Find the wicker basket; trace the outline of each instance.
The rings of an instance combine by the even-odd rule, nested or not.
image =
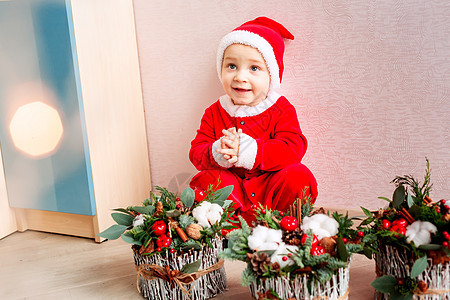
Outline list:
[[[260,284],[253,283],[250,285],[250,289],[253,299],[258,299],[260,293],[264,294],[266,292],[271,289],[276,292],[281,299],[302,299],[306,300],[319,299],[326,299],[328,300],[335,299],[343,300],[348,299],[349,285],[349,268],[341,268],[330,280],[322,284],[317,283],[311,287],[311,291],[308,290],[308,283],[310,280],[309,276],[305,275],[296,277],[292,280],[288,277],[280,277],[268,279],[263,279]]]
[[[208,299],[217,295],[225,290],[227,286],[226,277],[224,266],[218,269],[210,272],[198,278],[193,282],[183,286],[187,290],[183,292],[182,288],[178,285],[162,279],[158,278],[150,280],[138,273],[138,289],[144,298],[157,300],[168,299],[174,300],[181,299],[199,300]],[[162,255],[158,254],[150,256],[144,256],[133,251],[134,255],[134,260],[137,267],[146,264],[148,265],[169,266],[171,270],[181,270],[185,264],[192,263],[200,259],[201,261],[200,269],[205,269],[217,265],[219,261],[218,254],[222,249],[222,238],[216,238],[211,241],[213,248],[206,246],[201,251],[194,251],[180,255],[172,254],[168,251]]]
[[[409,251],[404,248],[398,248],[388,245],[383,245],[379,247],[379,252],[374,255],[377,273],[378,276],[387,275],[391,275],[397,278],[404,278],[410,275],[410,271],[414,263],[414,259]],[[450,292],[442,292],[445,291],[450,291],[450,265],[448,262],[444,264],[433,264],[431,259],[429,257],[427,269],[418,276],[418,280],[422,280],[428,285],[429,294],[418,295],[414,295],[413,299],[430,300],[435,300],[450,299]],[[389,295],[375,291],[375,299],[384,300],[389,299]]]

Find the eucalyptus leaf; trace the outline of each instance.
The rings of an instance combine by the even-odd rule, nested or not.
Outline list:
[[[348,261],[349,254],[347,250],[346,246],[341,237],[336,239],[337,245],[337,253],[340,260],[344,261]]]
[[[197,272],[199,269],[201,264],[201,260],[200,259],[192,263],[184,265],[181,271],[181,272],[189,274],[192,273]]]
[[[121,208],[112,209],[115,211],[122,212],[127,214],[132,215],[127,209]]]
[[[395,190],[393,196],[393,200],[392,202],[393,208],[397,208],[404,202],[405,198],[405,189],[403,185],[399,185]]]
[[[407,203],[409,208],[410,208],[414,205],[414,201],[410,193],[408,193],[407,196]]]
[[[426,255],[422,257],[421,257],[415,261],[415,262],[411,270],[411,278],[415,278],[423,272],[427,267],[427,257]]]
[[[229,196],[233,190],[234,186],[232,185],[230,185],[215,191],[213,196],[214,200],[215,198],[214,203],[218,203],[215,201],[219,200],[223,200],[221,201],[227,200]]]
[[[101,233],[96,234],[96,235],[110,240],[114,240],[118,238],[125,232],[128,227],[123,225],[113,225]]]
[[[180,211],[175,209],[175,210],[166,211],[166,214],[168,217],[175,218],[179,217],[181,214],[181,212]]]
[[[413,207],[412,205],[408,211],[415,220],[419,215],[420,215],[421,211],[420,207],[418,205],[414,204]]]
[[[391,202],[393,202],[391,200],[385,197],[378,197],[378,198],[386,201],[390,203]]]
[[[364,213],[367,217],[372,217],[372,215],[371,211],[370,211],[367,209],[361,206],[361,208]]]
[[[371,286],[375,288],[377,290],[382,293],[390,293],[394,291],[394,288],[397,284],[397,279],[390,275],[385,275],[383,276],[378,278],[371,283]]]
[[[142,245],[142,242],[134,240],[134,238],[132,236],[124,234],[121,235],[121,236],[124,241],[130,244]]]
[[[147,205],[149,206],[138,206],[131,208],[135,211],[141,214],[153,215],[152,214],[154,213],[155,207],[151,205]]]
[[[119,225],[130,226],[133,224],[133,216],[127,214],[117,213],[112,213],[111,215],[112,217]]]
[[[188,187],[186,188],[185,188],[180,196],[180,198],[184,205],[189,208],[194,204],[195,197],[195,193],[193,189],[189,187]]]
[[[224,207],[224,200],[219,199],[215,199],[213,203],[218,205],[222,207]]]
[[[442,245],[438,244],[423,244],[418,247],[418,248],[422,250],[437,250],[441,249]]]

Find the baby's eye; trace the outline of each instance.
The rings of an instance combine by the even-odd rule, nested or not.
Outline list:
[[[233,70],[237,68],[236,65],[232,64],[230,64],[229,63],[228,68]]]
[[[260,70],[261,69],[257,66],[252,66],[251,69],[251,71],[255,72]]]

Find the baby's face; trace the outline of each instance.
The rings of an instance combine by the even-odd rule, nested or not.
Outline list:
[[[269,90],[270,84],[270,75],[264,60],[259,51],[252,47],[246,45],[236,44],[232,44],[225,50],[221,74],[223,87],[228,96],[230,97],[235,105],[242,105],[255,106],[265,99]]]

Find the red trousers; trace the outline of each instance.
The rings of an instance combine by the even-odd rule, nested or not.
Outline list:
[[[220,183],[219,188],[232,185],[235,187],[228,199],[233,200],[237,213],[242,215],[248,222],[253,220],[253,211],[251,207],[254,203],[259,207],[259,203],[270,209],[286,212],[289,206],[294,202],[296,198],[301,198],[304,190],[307,195],[311,195],[312,201],[315,202],[317,195],[317,182],[314,176],[308,168],[301,163],[297,163],[275,172],[263,172],[260,175],[248,178],[243,178],[231,169],[213,169],[201,171],[191,180],[190,185],[193,188],[207,189],[210,184],[216,184],[220,176]]]

